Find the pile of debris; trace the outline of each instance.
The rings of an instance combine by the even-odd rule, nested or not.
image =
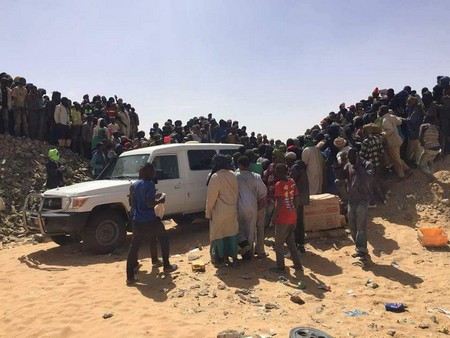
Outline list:
[[[47,143],[26,138],[19,138],[0,134],[0,142],[1,146],[0,151],[0,204],[4,204],[4,208],[0,212],[0,244],[6,244],[10,242],[20,241],[25,235],[25,231],[22,225],[22,217],[21,213],[26,197],[30,191],[39,192],[45,191],[47,154],[49,149],[55,147]],[[74,153],[69,150],[63,150],[61,153],[61,162],[65,167],[64,180],[67,185],[92,180],[92,175],[89,168],[89,162],[85,159]]]

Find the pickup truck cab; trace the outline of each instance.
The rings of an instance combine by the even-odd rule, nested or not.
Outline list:
[[[32,193],[27,196],[23,211],[24,227],[29,231],[37,231],[52,238],[52,240],[61,245],[83,241],[83,245],[92,252],[103,254],[111,252],[123,244],[127,231],[131,231],[131,222],[129,218],[130,207],[128,202],[129,188],[138,177],[138,169],[148,161],[155,166],[157,191],[166,193],[165,217],[177,219],[181,216],[197,213],[204,211],[206,200],[206,180],[212,168],[212,159],[216,153],[233,155],[241,145],[235,144],[224,144],[186,143],[184,144],[170,144],[143,148],[125,152],[119,156],[114,164],[100,175],[96,180],[48,190],[41,194]]]

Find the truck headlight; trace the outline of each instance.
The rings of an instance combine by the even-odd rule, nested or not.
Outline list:
[[[64,210],[68,209],[70,205],[71,201],[70,197],[62,197],[61,200],[61,209]]]
[[[88,197],[75,197],[77,198],[72,198],[71,208],[79,208],[83,206],[86,202],[88,199]]]

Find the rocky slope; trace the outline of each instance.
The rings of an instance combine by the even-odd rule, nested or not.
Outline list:
[[[2,198],[5,209],[0,211],[0,242],[4,245],[11,242],[21,242],[25,236],[22,224],[21,211],[27,194],[31,191],[39,192],[45,190],[47,153],[53,147],[47,143],[26,138],[17,138],[5,135],[0,135],[0,198]],[[64,176],[66,184],[71,184],[85,181],[91,179],[91,174],[88,166],[88,162],[77,154],[64,150],[61,155],[61,162],[65,165],[66,169]]]

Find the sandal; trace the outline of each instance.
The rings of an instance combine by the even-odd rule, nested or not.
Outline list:
[[[126,281],[126,285],[128,286],[133,285],[138,281],[137,278],[133,278],[131,279],[127,279]]]
[[[161,267],[163,266],[163,262],[162,261],[158,259],[159,260],[153,263],[152,261],[152,267]]]
[[[176,271],[178,269],[178,265],[174,264],[172,264],[169,266],[164,268],[164,273],[170,273]]]

